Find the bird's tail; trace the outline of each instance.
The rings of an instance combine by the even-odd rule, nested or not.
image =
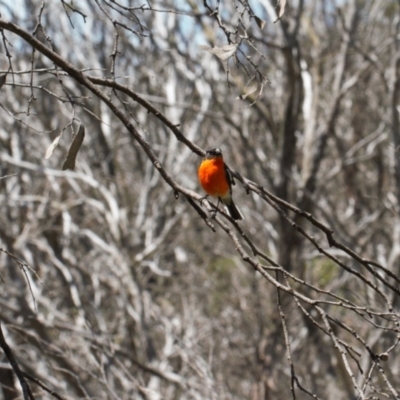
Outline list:
[[[234,200],[230,200],[230,202],[224,202],[226,208],[230,216],[235,220],[244,220],[244,218],[242,214],[238,208],[236,206],[233,201]]]

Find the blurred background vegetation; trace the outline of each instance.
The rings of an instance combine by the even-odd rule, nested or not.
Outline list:
[[[395,0],[284,0],[226,0],[154,1],[102,0],[60,1],[0,1],[0,72],[7,80],[0,90],[0,289],[0,321],[7,342],[24,371],[64,398],[111,399],[249,399],[253,400],[320,399],[400,399],[399,307],[400,203],[400,5]],[[239,226],[258,252],[253,253],[239,229],[221,216],[212,221],[214,233],[187,198],[191,199],[208,214],[196,176],[202,149],[221,146],[228,165],[238,173],[233,195],[246,219]],[[3,352],[0,361],[0,397],[9,400],[23,395]],[[85,126],[85,137],[76,159],[75,171],[61,169],[79,125]],[[174,186],[155,167],[155,161],[106,101],[114,104],[141,136]],[[64,61],[96,83],[104,99],[71,74]],[[50,394],[31,379],[29,383],[36,399],[50,398]],[[61,56],[64,62],[56,64],[29,36]],[[334,243],[322,228],[299,209],[309,214],[333,231]],[[139,98],[121,90],[113,84],[125,85]],[[28,36],[20,35],[9,21],[26,31]],[[45,159],[46,152],[57,138],[53,153]],[[223,227],[224,223],[238,239],[236,243]],[[243,178],[254,182],[247,193]],[[249,263],[238,245],[253,259]],[[178,141],[177,130],[188,142]]]

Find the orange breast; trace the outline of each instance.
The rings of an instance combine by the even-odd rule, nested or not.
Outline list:
[[[206,193],[212,196],[217,197],[224,197],[229,194],[230,187],[228,182],[226,176],[223,159],[220,157],[212,159],[207,159],[202,162],[198,170],[198,177],[201,184]]]

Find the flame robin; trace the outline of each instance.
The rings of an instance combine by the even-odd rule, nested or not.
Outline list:
[[[224,204],[229,215],[235,220],[242,220],[244,219],[241,213],[232,200],[232,184],[234,184],[233,178],[223,159],[222,153],[220,148],[214,148],[207,151],[204,159],[200,165],[198,171],[198,178],[203,188],[208,195],[218,198],[218,202],[220,201]]]

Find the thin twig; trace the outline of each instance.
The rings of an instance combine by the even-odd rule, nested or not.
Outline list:
[[[24,375],[19,366],[13,354],[11,349],[7,343],[4,336],[1,325],[0,323],[0,346],[3,350],[10,364],[20,383],[22,389],[23,395],[25,400],[35,400],[29,385],[26,381]]]

